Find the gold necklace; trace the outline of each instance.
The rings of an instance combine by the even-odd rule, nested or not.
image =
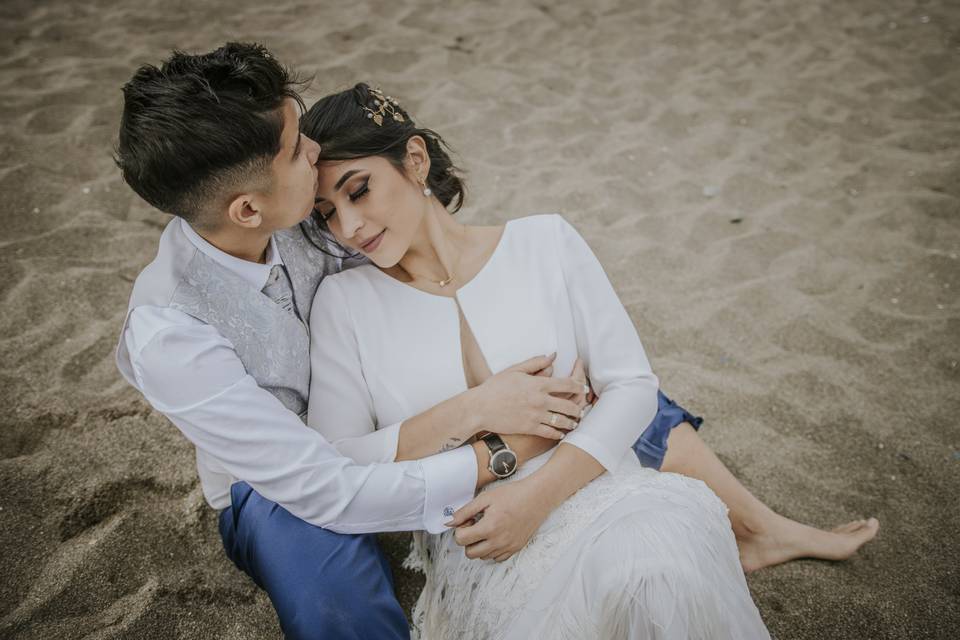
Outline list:
[[[448,278],[439,280],[418,275],[418,274],[408,271],[412,275],[421,278],[435,284],[439,285],[439,287],[444,288],[456,278],[456,272],[459,267],[462,257],[464,251],[462,250],[458,256],[455,264]],[[467,233],[466,229],[467,229],[466,225],[463,225],[463,237]]]

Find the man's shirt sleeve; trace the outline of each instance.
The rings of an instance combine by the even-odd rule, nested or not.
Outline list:
[[[154,408],[165,414],[202,453],[204,457],[233,479],[245,481],[266,498],[279,504],[301,519],[340,533],[358,533],[425,529],[433,533],[443,531],[447,515],[472,500],[477,476],[476,459],[471,449],[455,450],[415,461],[361,465],[346,457],[318,433],[306,426],[271,393],[260,387],[246,371],[231,343],[212,327],[173,309],[141,306],[132,312],[124,338],[128,348],[137,386]],[[228,504],[212,504],[219,509]]]

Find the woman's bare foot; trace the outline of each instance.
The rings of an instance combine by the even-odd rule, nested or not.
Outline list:
[[[838,561],[851,557],[861,546],[875,537],[879,528],[879,521],[874,518],[853,521],[827,531],[808,526],[771,512],[763,523],[753,527],[738,527],[737,540],[742,565],[746,573],[799,558],[813,558]]]

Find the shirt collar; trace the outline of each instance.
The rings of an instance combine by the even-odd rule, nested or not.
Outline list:
[[[263,288],[267,283],[272,267],[283,262],[277,247],[275,240],[272,234],[266,253],[266,262],[263,264],[238,258],[219,249],[200,236],[182,217],[180,221],[182,231],[194,246],[210,258],[241,277],[259,290]]]

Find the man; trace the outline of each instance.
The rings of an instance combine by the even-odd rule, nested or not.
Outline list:
[[[228,557],[270,595],[285,634],[291,638],[406,638],[407,624],[393,593],[389,569],[371,533],[398,530],[442,531],[453,514],[472,501],[477,488],[495,479],[489,468],[490,450],[480,442],[416,461],[364,466],[354,463],[304,423],[309,382],[309,314],[313,295],[322,277],[343,267],[339,260],[324,252],[308,221],[315,193],[319,147],[299,132],[298,119],[302,106],[293,77],[261,46],[232,43],[204,55],[175,54],[160,67],[142,66],[127,84],[116,159],[128,184],[151,205],[175,215],[161,236],[157,257],[136,279],[117,356],[121,373],[196,446],[198,475],[207,501],[220,511],[220,532]],[[694,434],[698,420],[661,395],[661,411],[634,448],[644,462],[704,479],[728,504],[746,568],[755,568],[801,555],[842,556],[837,539],[851,546],[860,538],[817,531],[775,515],[741,486]],[[551,365],[547,357],[536,358],[493,376],[483,384],[401,424],[442,424],[468,416],[490,431],[552,394],[577,392],[582,385],[573,379],[536,376]],[[521,462],[544,451],[544,439],[533,436],[503,437]]]

